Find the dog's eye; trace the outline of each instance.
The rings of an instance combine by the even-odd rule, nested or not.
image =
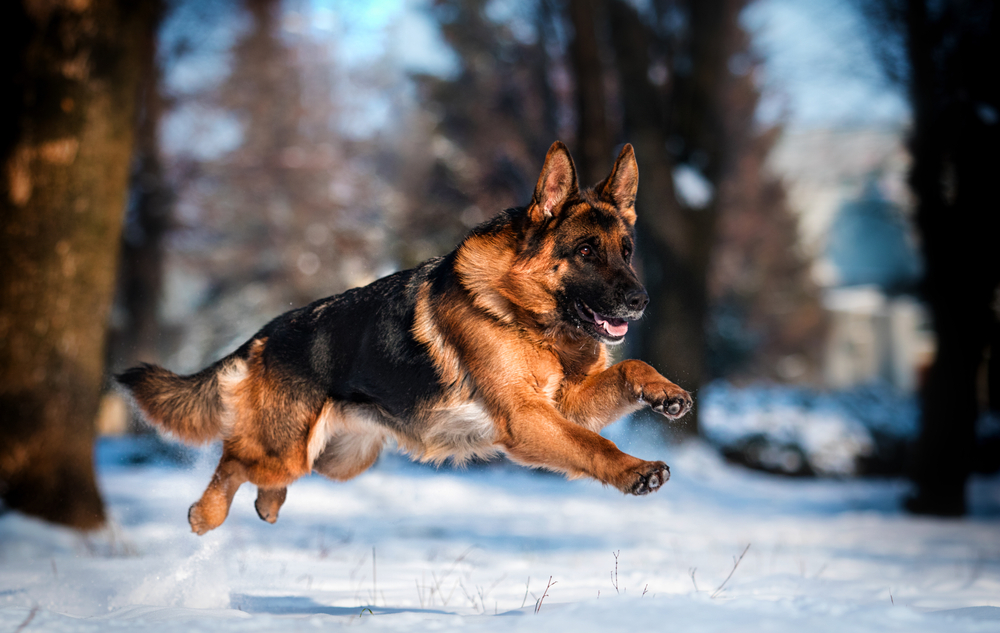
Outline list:
[[[583,257],[588,257],[593,254],[593,250],[590,245],[584,244],[578,248],[578,254]]]

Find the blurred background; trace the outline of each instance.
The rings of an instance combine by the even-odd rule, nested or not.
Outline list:
[[[108,377],[139,362],[155,362],[181,373],[196,371],[238,346],[275,315],[450,251],[469,229],[505,208],[528,203],[547,148],[557,138],[569,144],[583,182],[602,180],[623,142],[635,145],[640,172],[637,266],[651,296],[650,308],[620,355],[641,358],[696,395],[695,412],[675,427],[641,416],[612,427],[610,434],[654,433],[675,442],[699,435],[736,463],[793,476],[908,475],[916,484],[910,510],[951,515],[964,513],[964,485],[970,473],[1000,467],[1000,371],[998,365],[998,171],[998,14],[994,1],[846,0],[166,0],[35,3],[7,2],[0,16],[8,48],[0,71],[11,110],[3,116],[3,234],[0,238],[0,491],[7,506],[86,528],[104,521],[89,454],[96,434],[146,433]]]

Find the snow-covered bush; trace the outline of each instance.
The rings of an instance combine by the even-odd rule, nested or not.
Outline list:
[[[916,435],[919,421],[915,396],[901,394],[886,385],[871,385],[844,391],[828,392],[793,386],[761,385],[738,387],[718,380],[702,390],[698,398],[703,432],[706,438],[730,457],[749,465],[771,471],[802,475],[845,476],[866,472],[898,469],[902,462],[902,447]]]

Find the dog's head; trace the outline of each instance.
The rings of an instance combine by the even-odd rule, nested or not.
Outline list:
[[[532,199],[526,213],[528,222],[534,227],[534,242],[547,245],[545,254],[558,274],[558,284],[553,292],[558,316],[563,323],[605,343],[616,344],[621,342],[628,330],[628,322],[640,318],[648,301],[648,296],[631,265],[634,246],[635,201],[638,181],[638,170],[632,145],[624,145],[608,177],[590,189],[579,190],[575,168],[567,148],[558,141],[549,150]]]
[[[609,176],[592,188],[580,190],[574,164],[566,146],[557,140],[548,151],[531,203],[525,208],[509,212],[475,231],[460,249],[457,266],[466,286],[472,290],[478,304],[503,320],[513,320],[525,312],[548,331],[558,330],[572,336],[587,335],[603,343],[620,344],[628,330],[628,322],[640,318],[649,299],[631,264],[634,247],[635,200],[639,174],[631,145],[624,146]]]

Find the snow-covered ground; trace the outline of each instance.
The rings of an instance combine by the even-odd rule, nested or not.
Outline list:
[[[507,465],[438,471],[389,453],[370,471],[347,484],[311,477],[293,485],[277,525],[267,525],[254,514],[252,486],[240,490],[227,523],[202,538],[189,534],[185,512],[207,484],[214,465],[206,452],[189,468],[162,461],[130,466],[129,457],[144,451],[140,440],[102,440],[98,452],[99,475],[115,528],[89,538],[10,512],[0,517],[0,631],[271,631],[325,630],[349,626],[396,631],[448,630],[609,632],[622,630],[823,632],[906,631],[1000,631],[1000,479],[977,478],[971,485],[973,516],[962,520],[914,518],[898,510],[908,485],[900,480],[787,479],[728,466],[699,442],[667,448],[639,435],[620,442],[642,457],[666,457],[674,478],[656,494],[636,499],[586,480],[572,481]],[[736,570],[733,562],[749,545]],[[552,581],[537,613],[536,604]]]

